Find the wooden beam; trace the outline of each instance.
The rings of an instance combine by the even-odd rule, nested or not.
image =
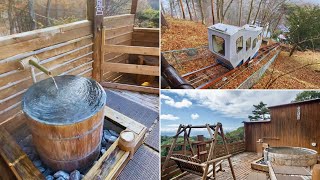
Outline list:
[[[94,179],[98,177],[98,176],[102,176],[104,177],[109,176],[112,174],[108,174],[117,164],[118,160],[126,153],[117,147],[119,138],[118,138],[99,159],[95,164],[84,177],[83,179],[85,180]]]
[[[170,159],[175,160],[186,163],[191,164],[197,166],[203,167],[207,165],[202,163],[203,164],[201,164],[191,161],[180,159],[181,158],[170,157]]]
[[[105,112],[105,116],[111,119],[116,120],[116,122],[122,125],[123,126],[128,128],[132,131],[137,134],[140,134],[145,127],[145,126],[139,123],[115,110],[114,110],[107,106],[105,106],[104,111]]]
[[[118,45],[105,45],[104,48],[104,52],[124,53],[131,54],[149,55],[154,56],[159,56],[160,50],[159,52],[159,48],[151,47],[134,46]]]
[[[44,179],[44,177],[39,171],[33,164],[26,154],[22,151],[20,147],[6,130],[2,127],[0,127],[0,154],[4,160],[16,177],[18,179],[35,179],[35,180],[39,179]]]
[[[99,82],[101,82],[101,66],[102,64],[101,59],[101,55],[102,35],[103,22],[104,10],[104,5],[103,0],[87,0],[87,19],[92,22],[93,40],[93,61],[94,59],[93,66],[93,70],[92,74],[93,78],[94,79]]]
[[[120,72],[124,73],[137,74],[155,76],[159,76],[159,66],[140,65],[133,64],[117,63],[106,62],[104,63],[103,64],[103,69],[107,69],[108,71],[115,72]]]
[[[135,27],[133,28],[134,32],[140,32],[155,33],[159,33],[160,32],[160,28],[147,28]]]
[[[134,91],[146,93],[159,94],[159,89],[157,88],[141,86],[131,85],[117,83],[107,82],[101,82],[101,85],[105,88],[112,88],[124,90]]]
[[[139,0],[132,0],[131,9],[131,14],[136,14],[137,7],[138,1]]]
[[[210,164],[214,162],[217,162],[222,160],[227,159],[232,156],[231,155],[231,154],[217,158],[214,159],[207,162],[206,163],[206,164]]]

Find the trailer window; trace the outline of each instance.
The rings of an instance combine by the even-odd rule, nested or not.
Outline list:
[[[258,39],[256,37],[253,41],[253,44],[252,48],[253,50],[256,46]]]
[[[262,34],[261,32],[258,36],[258,40],[261,40],[262,38],[261,34]]]
[[[222,55],[225,56],[225,40],[222,38],[218,36],[214,35],[212,35],[213,51]]]
[[[236,41],[236,48],[238,54],[243,48],[243,36],[239,37]]]
[[[246,50],[250,50],[249,49],[251,46],[251,36],[248,40],[247,38],[246,45]]]

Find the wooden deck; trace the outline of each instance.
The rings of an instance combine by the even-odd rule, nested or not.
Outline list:
[[[246,180],[250,172],[264,173],[264,172],[251,169],[251,162],[259,158],[259,157],[256,153],[250,152],[245,152],[238,154],[231,157],[232,162],[235,173],[237,180]],[[217,179],[220,180],[232,180],[232,177],[230,169],[226,160],[222,163],[223,169],[226,171],[222,172],[218,172],[217,175]],[[189,174],[179,179],[188,180],[196,180],[201,179],[201,177],[193,174]],[[266,172],[267,177],[269,178],[269,176]]]

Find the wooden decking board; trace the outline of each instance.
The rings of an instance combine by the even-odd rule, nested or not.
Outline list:
[[[247,180],[267,180],[267,177],[265,173],[261,173],[253,172],[251,173],[250,173]]]
[[[273,165],[273,169],[275,173],[276,174],[293,175],[298,175],[311,176],[311,174],[306,168],[302,167],[285,166],[279,166]]]
[[[255,169],[251,169],[250,163],[256,159],[260,158],[259,157],[256,153],[250,152],[245,152],[238,154],[231,157],[232,162],[237,180],[246,180],[251,172],[263,173],[264,172],[253,170]],[[216,176],[218,180],[233,180],[230,169],[226,160],[224,161],[223,161],[222,165],[224,172],[219,172],[215,175],[218,175]],[[189,174],[185,176],[180,179],[187,180],[192,180],[201,179],[201,177],[196,175],[190,174]],[[269,174],[265,173],[268,178]]]
[[[303,178],[302,177],[294,176],[288,176],[277,174],[276,175],[277,180],[303,180]]]
[[[158,95],[148,94],[142,94],[137,92],[133,92],[124,90],[109,90],[112,91],[114,93],[139,104],[156,112],[158,112],[159,108],[159,97]]]

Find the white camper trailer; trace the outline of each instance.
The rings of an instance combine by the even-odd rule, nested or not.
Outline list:
[[[231,69],[235,68],[235,67],[239,66],[247,61],[252,59],[257,53],[261,45],[262,39],[262,27],[251,25],[244,25],[243,27],[239,27],[235,26],[218,23],[209,27],[208,28],[208,33],[209,47],[210,51],[218,56],[217,61],[221,63]]]

